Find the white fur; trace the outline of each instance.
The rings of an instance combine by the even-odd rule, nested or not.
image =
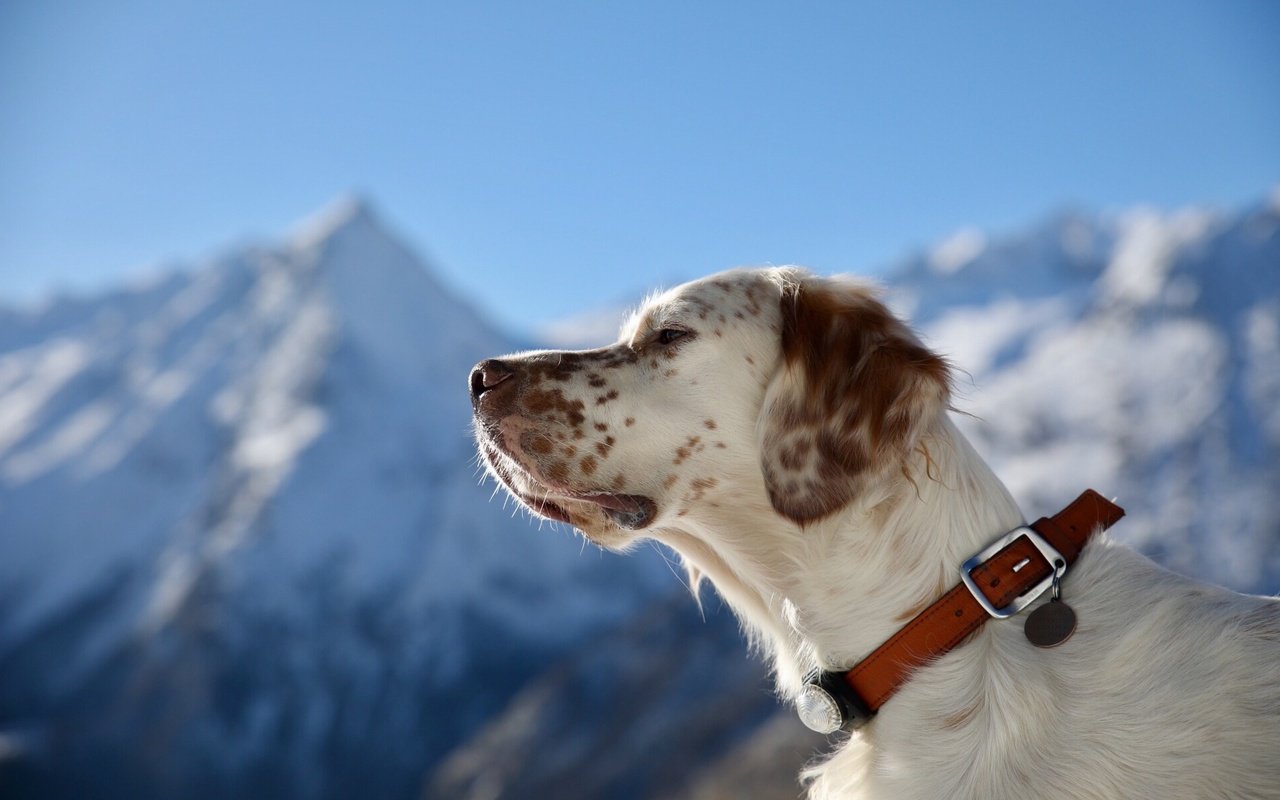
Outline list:
[[[736,270],[677,288],[647,302],[610,352],[625,348],[641,357],[608,373],[618,396],[595,406],[583,372],[558,383],[565,397],[585,399],[587,446],[601,440],[593,426],[604,425],[614,439],[599,467],[587,476],[571,461],[554,488],[541,479],[548,462],[508,441],[500,458],[517,489],[556,499],[590,539],[620,550],[647,536],[677,551],[696,579],[709,578],[773,662],[781,695],[792,699],[811,668],[846,669],[888,638],[917,610],[958,582],[958,564],[999,535],[1025,522],[1023,512],[942,410],[930,408],[896,463],[880,463],[863,475],[856,496],[830,514],[798,523],[776,511],[762,475],[762,440],[772,422],[765,416],[781,392],[798,390],[797,376],[781,355],[779,293],[798,282],[870,296],[865,288],[786,270]],[[1067,573],[1062,594],[1079,615],[1075,636],[1051,651],[1033,648],[1022,635],[1022,617],[989,622],[961,646],[914,674],[864,731],[839,738],[834,754],[806,772],[811,799],[912,800],[916,798],[1280,798],[1280,605],[1273,599],[1243,596],[1175,575],[1100,535]],[[657,515],[643,531],[622,531],[594,506],[576,497],[607,477],[615,490],[653,498]],[[695,333],[652,367],[653,333],[669,325]],[[520,414],[490,422],[560,436],[567,430],[558,419]],[[504,359],[515,366],[557,357],[535,352]],[[1033,509],[1034,517],[1059,509]]]

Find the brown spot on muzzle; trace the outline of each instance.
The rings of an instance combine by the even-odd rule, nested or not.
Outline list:
[[[530,438],[529,447],[531,452],[541,455],[547,455],[552,451],[553,447],[552,442],[543,436],[535,436]]]
[[[560,417],[572,427],[579,427],[585,422],[584,405],[581,400],[569,400],[559,388],[553,389],[528,389],[519,395],[512,410],[518,413],[523,411],[525,416],[553,419]]]

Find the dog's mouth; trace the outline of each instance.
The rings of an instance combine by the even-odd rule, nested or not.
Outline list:
[[[622,529],[634,531],[650,526],[657,514],[656,502],[644,495],[596,491],[577,491],[566,487],[553,485],[522,464],[517,458],[486,437],[481,439],[481,452],[490,470],[517,500],[534,513],[548,519],[569,524],[582,529],[591,527],[592,517],[599,513]]]
[[[648,526],[656,515],[656,505],[650,498],[640,495],[608,493],[591,493],[579,495],[557,494],[554,501],[550,496],[539,498],[518,491],[507,485],[513,495],[534,513],[552,520],[583,527],[583,523],[563,503],[571,504],[577,502],[593,505],[619,527],[628,530],[639,530]]]
[[[656,515],[656,505],[652,499],[642,495],[607,493],[590,493],[576,498],[582,501],[596,504],[607,517],[620,527],[629,530],[639,530],[648,526]]]

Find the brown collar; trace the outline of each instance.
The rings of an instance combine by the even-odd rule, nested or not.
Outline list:
[[[1089,489],[1054,517],[1046,517],[1003,536],[960,566],[963,580],[847,672],[818,672],[811,676],[796,704],[803,723],[819,733],[831,733],[842,728],[855,729],[863,726],[916,670],[954,648],[991,617],[1005,618],[1017,613],[1049,587],[1056,573],[1058,577],[1075,561],[1093,533],[1109,528],[1125,514],[1121,508]]]

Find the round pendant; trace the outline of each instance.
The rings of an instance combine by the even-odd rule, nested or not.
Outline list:
[[[1024,632],[1028,640],[1037,647],[1050,648],[1061,644],[1071,637],[1076,627],[1076,614],[1066,603],[1059,600],[1053,600],[1039,607],[1026,618],[1024,625]]]
[[[801,721],[810,729],[821,734],[829,734],[839,730],[843,723],[843,716],[836,701],[827,691],[815,684],[807,684],[797,699],[796,708]]]

